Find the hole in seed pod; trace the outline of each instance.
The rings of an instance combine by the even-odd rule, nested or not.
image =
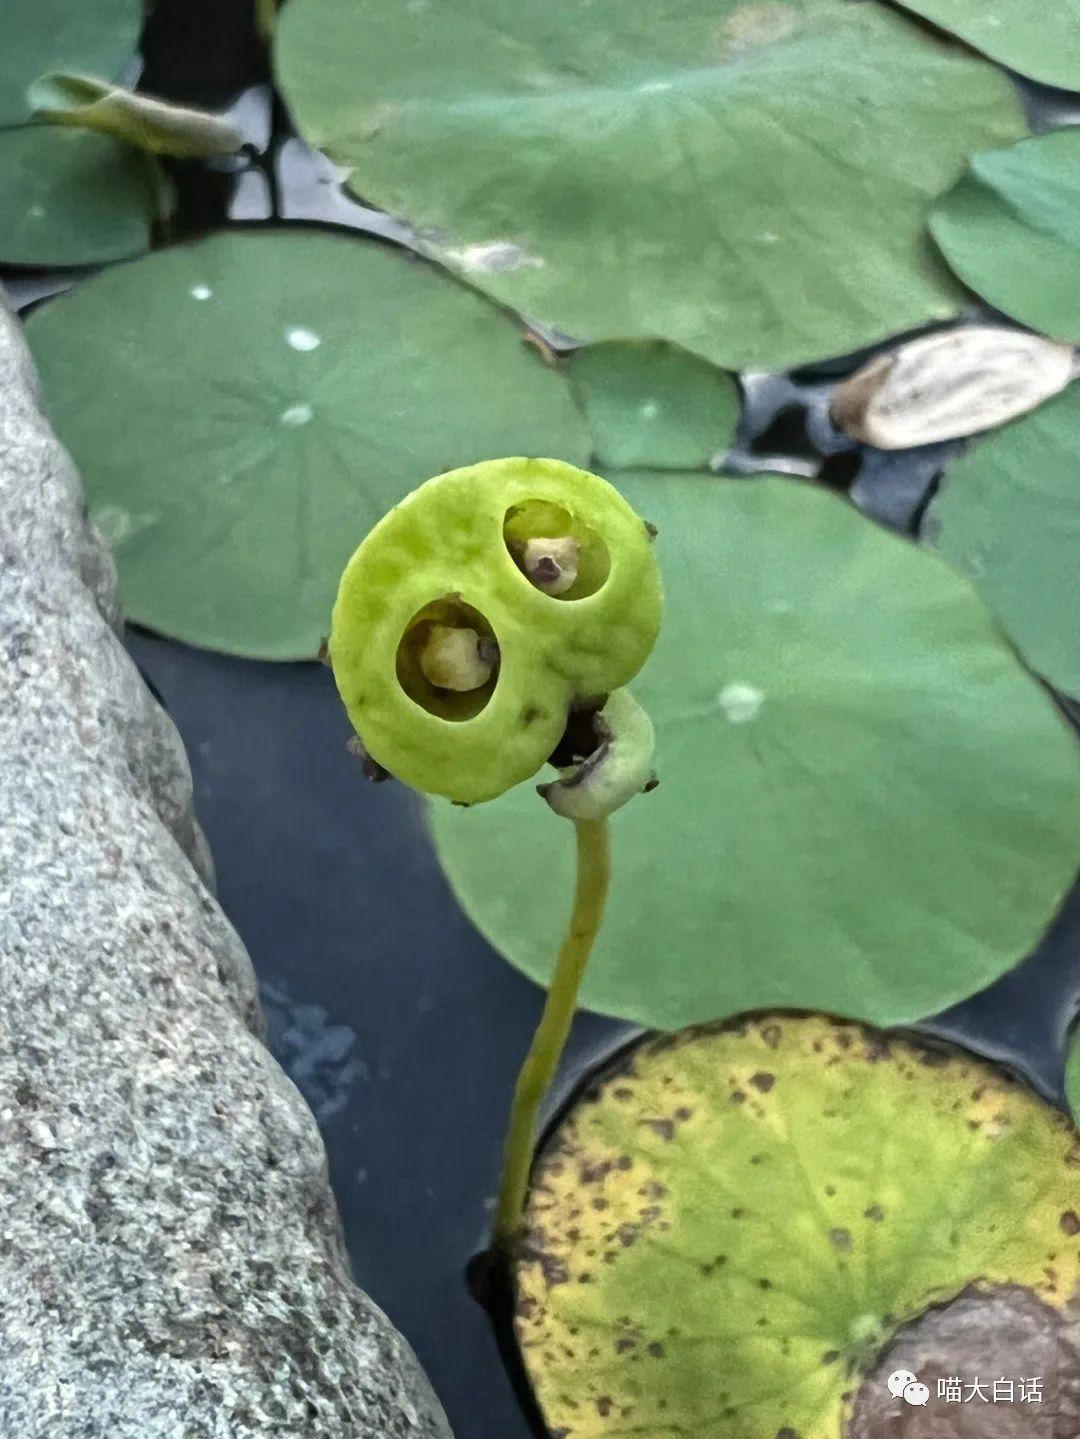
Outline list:
[[[430,602],[410,620],[399,643],[396,659],[397,680],[410,699],[434,716],[451,721],[465,721],[473,718],[485,708],[497,684],[499,663],[498,643],[491,625],[479,611],[453,596]]]
[[[563,507],[544,500],[532,499],[513,506],[506,512],[503,529],[506,546],[516,565],[533,587],[559,600],[578,600],[596,593],[606,581],[610,570],[610,557],[604,541]]]

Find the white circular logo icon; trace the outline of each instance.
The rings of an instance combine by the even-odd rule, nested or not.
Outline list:
[[[890,1375],[887,1382],[889,1391],[892,1396],[898,1398],[904,1395],[904,1391],[911,1385],[917,1384],[917,1377],[913,1372],[902,1370],[897,1370]]]
[[[907,1385],[903,1391],[903,1397],[907,1403],[917,1406],[925,1405],[929,1397],[929,1388],[921,1382],[914,1382]]]

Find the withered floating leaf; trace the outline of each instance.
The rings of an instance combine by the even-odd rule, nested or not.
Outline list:
[[[974,325],[921,337],[875,358],[837,386],[830,405],[834,423],[851,437],[884,450],[906,449],[989,430],[1031,410],[1065,388],[1073,376],[1076,357],[1072,347],[1023,331],[1002,326]]]

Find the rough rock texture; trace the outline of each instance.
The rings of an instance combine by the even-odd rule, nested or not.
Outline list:
[[[903,1327],[858,1389],[845,1439],[1075,1439],[1080,1432],[1080,1326],[1075,1312],[1059,1313],[1023,1286],[1006,1285],[985,1292],[970,1288]],[[926,1404],[914,1407],[891,1393],[887,1380],[896,1370],[913,1374],[930,1391]],[[939,1380],[954,1386],[939,1395]],[[954,1381],[961,1380],[958,1400]]]
[[[18,326],[0,301],[0,1434],[11,1439],[287,1439],[432,1439],[449,1434],[440,1409],[405,1342],[351,1280],[315,1121],[257,1037],[260,1020],[251,963],[208,890],[209,861],[192,812],[188,767],[178,737],[141,682],[117,639],[111,567],[84,526],[78,481],[70,461],[41,418]]]

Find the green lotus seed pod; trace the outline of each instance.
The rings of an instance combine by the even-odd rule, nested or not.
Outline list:
[[[651,651],[661,622],[662,594],[649,529],[611,485],[592,474],[555,460],[510,458],[448,472],[421,485],[378,523],[356,551],[344,572],[333,612],[329,649],[336,682],[350,719],[368,755],[393,776],[419,790],[469,804],[491,799],[536,774],[558,745],[575,702],[606,696],[631,681]]]

